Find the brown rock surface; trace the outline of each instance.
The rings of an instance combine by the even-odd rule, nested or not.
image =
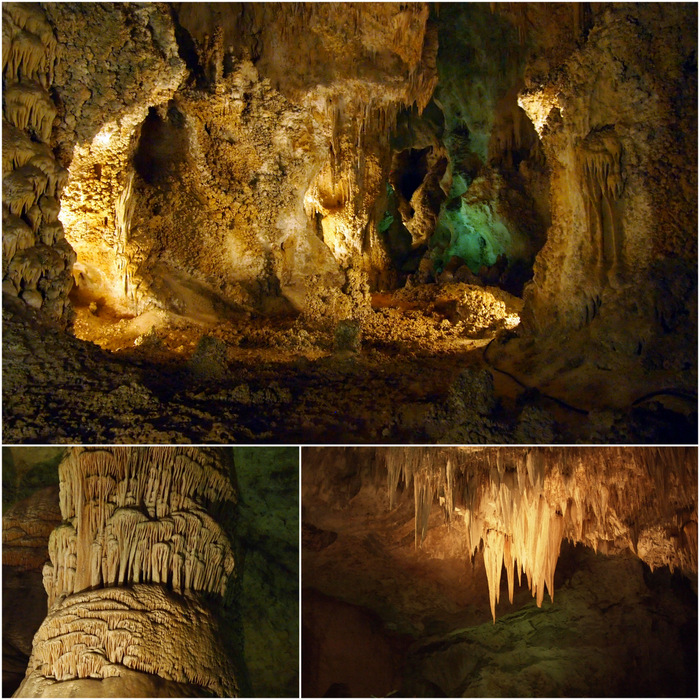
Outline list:
[[[265,383],[260,367],[270,358],[280,370],[283,395],[296,395],[298,361],[315,360],[332,349],[338,324],[358,324],[362,347],[398,347],[403,358],[424,353],[410,374],[431,373],[430,362],[441,363],[439,387],[482,360],[465,339],[498,337],[487,354],[505,410],[461,421],[422,392],[420,412],[408,390],[391,397],[408,414],[422,413],[422,441],[475,442],[499,433],[498,442],[693,442],[696,436],[697,366],[697,8],[690,4],[588,5],[383,4],[157,3],[142,6],[83,3],[5,4],[3,12],[3,144],[3,282],[6,324],[26,326],[32,311],[61,323],[78,337],[124,353],[131,377],[138,371],[134,356],[148,358],[155,384],[169,384],[164,363],[183,361],[204,335],[220,332],[229,354]],[[187,400],[168,408],[173,391],[155,391],[139,382],[129,408],[176,417],[171,423],[113,430],[108,441],[161,441],[167,436],[208,441],[278,439],[287,433],[285,419],[244,416],[233,396],[225,398],[226,420],[195,435],[187,425],[198,412],[218,416],[220,406]],[[26,371],[23,345],[9,329],[5,343],[11,400],[5,409],[11,442],[45,436],[52,391],[36,388],[54,368],[43,358]],[[349,401],[344,420],[360,414],[369,425],[357,439],[406,441],[397,412],[375,427],[367,396]],[[319,370],[299,403],[299,412],[330,413],[338,389]],[[60,428],[76,441],[93,440],[101,397],[88,371],[78,381],[90,395],[78,414],[86,429],[77,439],[72,426]],[[408,309],[398,300],[372,311],[372,296],[413,294],[438,282],[470,284],[472,290],[426,290],[427,304]],[[294,417],[288,433],[313,441],[328,427],[313,414]],[[394,369],[395,354],[386,352],[359,381],[366,387]],[[71,391],[75,376],[59,369],[54,396]],[[537,429],[535,391],[552,415]],[[37,393],[31,405],[14,395]],[[56,341],[43,330],[40,344]],[[503,292],[524,296],[515,304]]]

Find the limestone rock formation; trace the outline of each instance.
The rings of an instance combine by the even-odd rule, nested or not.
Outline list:
[[[612,405],[644,396],[645,392],[687,391],[692,405],[696,381],[694,359],[686,364],[679,357],[696,358],[697,289],[694,280],[697,263],[696,206],[697,174],[683,155],[697,152],[696,108],[697,70],[690,55],[693,41],[680,27],[686,22],[697,25],[695,8],[679,8],[684,17],[667,15],[659,5],[650,5],[638,14],[614,6],[599,8],[589,18],[590,28],[574,25],[574,38],[580,31],[586,40],[569,44],[569,55],[543,49],[540,59],[525,68],[525,86],[517,99],[536,127],[550,171],[552,222],[545,245],[535,264],[534,280],[524,295],[523,335],[536,341],[538,358],[516,358],[518,344],[503,349],[506,364],[572,396],[577,393],[586,402],[587,387],[595,386],[596,402]],[[563,338],[589,350],[583,365],[571,370],[555,359]],[[551,21],[535,6],[522,9],[522,20],[532,33]],[[627,387],[609,381],[603,375],[610,370],[627,374]],[[678,349],[662,360],[672,343]]]
[[[424,542],[432,503],[439,497],[449,521],[458,512],[465,518],[467,550],[473,553],[482,547],[489,586],[491,610],[495,621],[502,567],[506,569],[509,598],[512,603],[516,570],[520,583],[523,571],[539,607],[546,589],[553,600],[554,571],[563,538],[608,552],[628,549],[637,553],[652,569],[660,566],[677,567],[689,574],[697,573],[697,451],[693,448],[601,448],[456,448],[435,453],[431,448],[395,448],[385,453],[388,475],[389,504],[393,507],[399,480],[408,487],[413,482],[416,517],[416,544]]]
[[[236,513],[236,536],[234,542],[238,576],[229,578],[231,605],[221,606],[218,593],[175,591],[170,581],[101,587],[68,595],[56,602],[46,622],[47,594],[42,581],[42,567],[49,558],[50,533],[62,523],[58,484],[37,489],[36,485],[49,479],[58,483],[60,462],[66,448],[8,447],[3,449],[4,512],[3,527],[3,696],[10,697],[25,678],[34,636],[42,625],[40,653],[45,668],[52,666],[65,680],[48,679],[34,675],[31,694],[115,697],[212,695],[213,689],[173,679],[177,677],[199,678],[205,669],[210,675],[225,674],[226,653],[238,660],[236,680],[241,694],[259,697],[296,697],[299,683],[298,448],[218,448],[213,454],[223,463],[233,456],[239,498]],[[85,643],[91,648],[95,631],[82,624],[81,618],[90,618],[104,636],[114,658],[123,654],[132,657],[129,669],[78,645]],[[196,644],[189,636],[184,649],[176,632],[180,624],[191,625],[192,635],[201,633]],[[71,663],[96,669],[90,678],[71,678]],[[158,659],[163,648],[168,648],[168,672]],[[151,468],[158,470],[167,460],[151,461]],[[199,647],[206,653],[200,660],[194,654]],[[200,559],[207,556],[206,547],[198,552]],[[70,634],[61,636],[60,629],[70,628]],[[63,469],[64,476],[79,472]],[[199,528],[201,540],[208,534]],[[144,532],[142,522],[136,537]],[[215,518],[223,524],[221,512]]]
[[[221,453],[197,448],[123,448],[72,448],[59,467],[62,524],[52,532],[49,542],[50,562],[43,567],[44,585],[49,597],[49,613],[35,637],[27,675],[16,695],[29,696],[73,693],[81,680],[117,678],[126,670],[152,674],[177,685],[170,690],[198,694],[205,690],[218,695],[237,695],[238,683],[222,639],[214,601],[224,606],[230,601],[234,558],[229,532],[236,495]]]
[[[19,567],[24,570],[41,570],[48,556],[47,544],[50,534],[62,519],[58,504],[58,490],[56,486],[48,486],[14,504],[3,514],[2,545],[3,566]]]
[[[71,268],[76,259],[74,251],[65,239],[62,223],[58,218],[62,191],[67,183],[68,173],[56,160],[50,146],[52,132],[58,109],[49,91],[52,87],[58,46],[54,31],[42,8],[36,4],[9,3],[3,6],[3,197],[3,295],[18,296],[31,307],[42,308],[51,318],[67,320],[67,297],[72,285]]]
[[[302,646],[307,659],[305,696],[323,696],[333,684],[347,684],[348,696],[397,693],[402,696],[509,696],[523,692],[534,695],[633,693],[663,695],[690,692],[696,687],[697,583],[697,448],[571,448],[391,447],[387,448],[306,448],[303,452],[303,527],[302,552],[304,597]],[[354,670],[367,666],[368,688]],[[377,669],[372,655],[384,659],[385,668]]]
[[[401,391],[398,404],[420,403],[422,433],[430,440],[464,441],[468,435],[501,434],[500,442],[536,441],[693,443],[697,398],[697,67],[694,5],[537,4],[315,3],[156,3],[148,4],[7,3],[3,11],[3,281],[7,325],[29,323],[30,310],[60,322],[79,338],[151,363],[148,374],[167,386],[171,362],[198,373],[190,359],[201,337],[218,333],[226,348],[221,377],[235,360],[257,371],[265,357],[284,369],[284,396],[306,381],[295,363],[337,357],[335,336],[358,325],[353,354],[372,359],[364,384],[394,365],[389,347],[412,359],[417,348],[440,367],[443,386],[467,366],[489,364],[504,411],[459,424],[429,392]],[[396,411],[365,441],[385,437],[400,443],[402,418]],[[249,380],[237,377],[226,404],[233,416],[229,435],[253,430],[240,416],[232,392]],[[28,431],[21,407],[12,407],[13,441]],[[7,344],[11,374],[23,374],[22,349]],[[298,428],[305,440],[326,427],[303,415]],[[528,416],[542,410],[552,413],[540,437]],[[260,440],[280,429],[276,418],[253,432]],[[328,382],[320,405],[332,405],[336,391]],[[143,385],[136,403],[151,404],[150,387]],[[495,340],[485,355],[474,339]],[[201,440],[178,424],[176,436]],[[355,402],[348,415],[364,413],[364,404]],[[450,285],[470,285],[466,295]]]
[[[2,537],[3,573],[2,579],[3,591],[2,661],[3,679],[3,695],[7,697],[11,695],[24,678],[32,648],[32,640],[43,621],[47,611],[46,595],[42,582],[41,570],[48,557],[48,542],[51,531],[62,521],[59,507],[58,488],[57,484],[41,488],[8,506],[3,515]],[[12,473],[18,464],[11,464],[12,458],[5,453],[3,457],[3,479],[8,471]],[[5,480],[3,491],[17,492]],[[9,496],[4,492],[4,499]]]

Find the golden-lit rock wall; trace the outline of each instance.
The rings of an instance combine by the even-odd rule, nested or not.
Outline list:
[[[130,222],[132,214],[133,154],[143,122],[150,106],[166,103],[184,78],[185,66],[179,58],[171,21],[165,7],[154,4],[136,5],[113,3],[46,3],[45,11],[54,30],[58,45],[54,90],[62,108],[54,139],[59,158],[70,173],[63,197],[61,217],[68,238],[79,256],[74,278],[78,289],[86,300],[104,300],[119,311],[132,310],[137,293],[132,260],[139,256],[130,240]]]
[[[177,18],[192,44],[192,82],[178,92],[170,111],[152,115],[154,137],[164,145],[162,153],[144,143],[143,167],[134,184],[138,200],[132,225],[133,237],[147,256],[140,268],[143,285],[160,304],[187,314],[192,308],[183,277],[193,280],[205,291],[236,305],[270,311],[290,305],[300,311],[308,308],[321,289],[339,289],[349,282],[346,271],[351,267],[370,273],[383,270],[389,263],[377,233],[373,206],[387,178],[390,164],[389,130],[401,108],[416,103],[423,109],[435,86],[435,32],[428,29],[428,7],[421,5],[228,5],[185,4],[177,8]],[[177,141],[184,144],[175,157],[167,157]]]
[[[519,12],[533,42],[543,45],[529,61],[519,102],[538,130],[551,174],[552,222],[545,245],[536,261],[534,282],[526,292],[525,326],[534,334],[553,327],[571,330],[587,328],[607,349],[629,355],[650,352],[657,336],[673,332],[686,341],[696,333],[697,304],[693,283],[697,254],[697,66],[695,61],[697,8],[690,5],[649,4],[632,7],[602,5],[567,39],[561,35],[558,49],[545,43],[557,34],[544,31],[552,23],[543,6],[526,5]],[[622,319],[635,318],[634,329]]]
[[[53,29],[41,8],[34,4],[4,3],[2,12],[3,34],[3,122],[2,126],[3,180],[2,192],[3,208],[2,222],[3,238],[2,284],[3,294],[21,298],[28,306],[42,310],[54,320],[66,320],[68,305],[67,297],[73,283],[71,269],[76,255],[65,237],[59,216],[61,194],[67,182],[67,172],[56,160],[50,146],[54,122],[59,109],[49,92],[53,88],[58,45]]]

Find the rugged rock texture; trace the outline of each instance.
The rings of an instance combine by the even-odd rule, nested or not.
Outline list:
[[[194,448],[72,448],[59,467],[62,524],[52,532],[49,542],[50,562],[43,567],[44,586],[49,596],[49,613],[35,637],[27,675],[16,695],[32,697],[43,694],[46,685],[51,693],[71,693],[81,680],[119,677],[123,668],[152,674],[174,683],[206,690],[219,696],[239,693],[234,670],[221,637],[224,626],[213,601],[230,601],[234,556],[228,533],[221,527],[230,528],[236,494],[222,453]],[[69,686],[54,686],[70,680]]]
[[[38,490],[7,507],[3,520],[3,695],[10,697],[25,677],[35,633],[42,627],[34,645],[50,680],[33,674],[28,694],[49,696],[141,696],[226,695],[223,686],[204,688],[202,677],[226,678],[222,645],[239,661],[236,680],[242,694],[266,697],[295,697],[298,693],[299,674],[298,661],[298,448],[229,448],[214,450],[214,456],[234,456],[239,494],[234,545],[238,576],[229,578],[232,599],[225,617],[226,632],[220,627],[221,607],[205,594],[176,590],[172,574],[159,585],[143,585],[148,566],[141,566],[141,583],[77,592],[55,602],[46,621],[47,601],[41,570],[49,555],[50,536],[55,526],[61,526],[51,540],[52,559],[62,559],[56,551],[59,532],[66,532],[59,506],[58,484]],[[19,474],[30,475],[49,463],[58,481],[55,453],[65,453],[65,448],[5,448],[3,471],[11,466]],[[148,523],[152,531],[173,525],[171,545],[184,551],[189,544],[175,533],[176,523],[190,516],[179,511]],[[189,633],[184,647],[176,629],[185,624],[201,637],[194,643]],[[103,650],[109,657],[95,653],[93,636],[104,637]],[[53,565],[47,565],[47,582],[54,591]],[[216,561],[203,550],[196,559],[205,563]],[[163,649],[169,649],[167,670],[159,660]],[[153,544],[162,561],[166,542]],[[193,655],[199,649],[212,651],[204,660]],[[72,677],[80,670],[91,669],[89,677]],[[162,484],[167,470],[154,469]],[[114,516],[105,527],[114,533]],[[92,648],[75,653],[83,642]],[[128,507],[117,520],[130,517]],[[207,539],[200,527],[200,544]],[[206,524],[207,518],[201,512],[197,517]],[[144,533],[144,520],[137,528]]]
[[[72,285],[72,266],[76,259],[75,253],[64,237],[64,228],[58,217],[62,192],[68,180],[68,173],[56,160],[50,147],[52,130],[58,109],[50,92],[53,85],[58,42],[42,8],[35,4],[9,3],[3,6],[2,18],[3,26],[3,187],[3,268],[3,295],[18,296],[29,306],[43,309],[48,317],[67,321],[68,293]]]
[[[392,366],[397,333],[404,357],[418,345],[451,376],[454,365],[483,364],[471,337],[496,339],[484,361],[492,366],[499,395],[537,413],[532,389],[571,413],[550,419],[540,436],[512,407],[505,425],[489,414],[461,424],[434,405],[420,423],[430,440],[464,441],[499,432],[505,441],[579,440],[590,442],[693,442],[696,437],[697,377],[697,111],[696,8],[692,5],[561,5],[409,4],[127,3],[7,3],[4,9],[4,264],[5,296],[69,326],[74,334],[110,350],[139,350],[163,379],[165,362],[188,360],[202,335],[223,335],[212,379],[246,341],[261,353],[244,353],[242,362],[256,371],[266,353],[293,375],[295,361],[379,347],[378,374]],[[374,432],[400,442],[400,416]],[[233,417],[219,433],[240,434],[252,427]],[[276,417],[249,439],[279,434]],[[335,387],[322,383],[324,411],[334,402]],[[4,341],[12,363],[21,363],[22,348]],[[28,410],[13,404],[5,414],[22,423]],[[25,315],[10,310],[5,323],[21,322]],[[36,378],[24,376],[16,382],[25,392]],[[347,415],[363,413],[364,403],[355,401]],[[283,393],[294,392],[295,380],[283,379]],[[98,418],[86,409],[81,422],[92,425]],[[154,427],[146,439],[159,442],[162,429]],[[172,433],[190,439],[185,427],[173,426]],[[134,405],[151,402],[140,389]],[[226,398],[230,414],[238,413],[235,400]],[[77,318],[66,307],[69,290]],[[405,390],[398,402],[415,403]],[[9,425],[13,442],[23,432]],[[315,439],[315,425],[301,439]]]
[[[47,3],[45,9],[61,47],[56,63],[56,93],[62,108],[62,118],[55,131],[54,140],[59,157],[69,172],[68,184],[62,200],[62,219],[79,259],[74,271],[77,294],[86,301],[100,300],[119,312],[131,308],[136,294],[133,272],[131,237],[133,154],[150,106],[167,102],[185,76],[185,67],[178,55],[172,24],[164,7],[153,3],[139,6],[127,3],[97,4]]]
[[[692,693],[696,685],[697,583],[697,449],[673,448],[307,448],[303,449],[302,532],[304,604],[302,611],[306,695],[322,696],[333,684],[346,685],[345,695],[457,696],[510,695],[662,695]],[[360,687],[353,669],[366,665],[375,688]],[[384,659],[384,670],[378,670],[373,656]]]
[[[48,556],[47,544],[50,534],[62,519],[58,504],[58,486],[49,486],[41,489],[10,507],[3,515],[2,541],[3,545],[3,565],[17,567],[23,570],[33,570],[40,571]]]
[[[591,405],[617,407],[657,392],[661,397],[684,392],[694,406],[697,381],[697,169],[697,88],[696,39],[684,27],[697,27],[697,7],[677,6],[669,14],[660,4],[635,7],[607,6],[597,10],[570,54],[545,50],[525,69],[525,86],[517,98],[538,132],[550,171],[552,224],[544,247],[537,259],[533,284],[526,290],[522,340],[504,348],[505,360],[517,374],[535,379],[537,385],[585,408]],[[544,36],[538,29],[552,22],[540,6],[519,10],[528,35]],[[561,355],[561,343],[578,348],[577,353]]]
[[[51,531],[62,521],[59,507],[58,484],[41,488],[30,495],[12,504],[3,514],[2,534],[3,594],[3,696],[10,696],[19,685],[25,674],[32,647],[32,641],[47,612],[46,595],[43,587],[41,570],[48,557],[48,542]],[[3,477],[10,466],[11,457],[3,456]]]

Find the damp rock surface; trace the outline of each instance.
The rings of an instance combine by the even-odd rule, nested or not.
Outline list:
[[[693,443],[697,436],[697,110],[696,8],[691,4],[616,6],[383,4],[102,5],[75,3],[6,3],[3,7],[3,299],[25,313],[6,314],[4,430],[10,441],[199,442],[475,442]],[[448,387],[461,370],[488,363],[500,402],[487,412],[463,412],[450,400]],[[93,355],[29,321],[41,318],[120,356]]]

